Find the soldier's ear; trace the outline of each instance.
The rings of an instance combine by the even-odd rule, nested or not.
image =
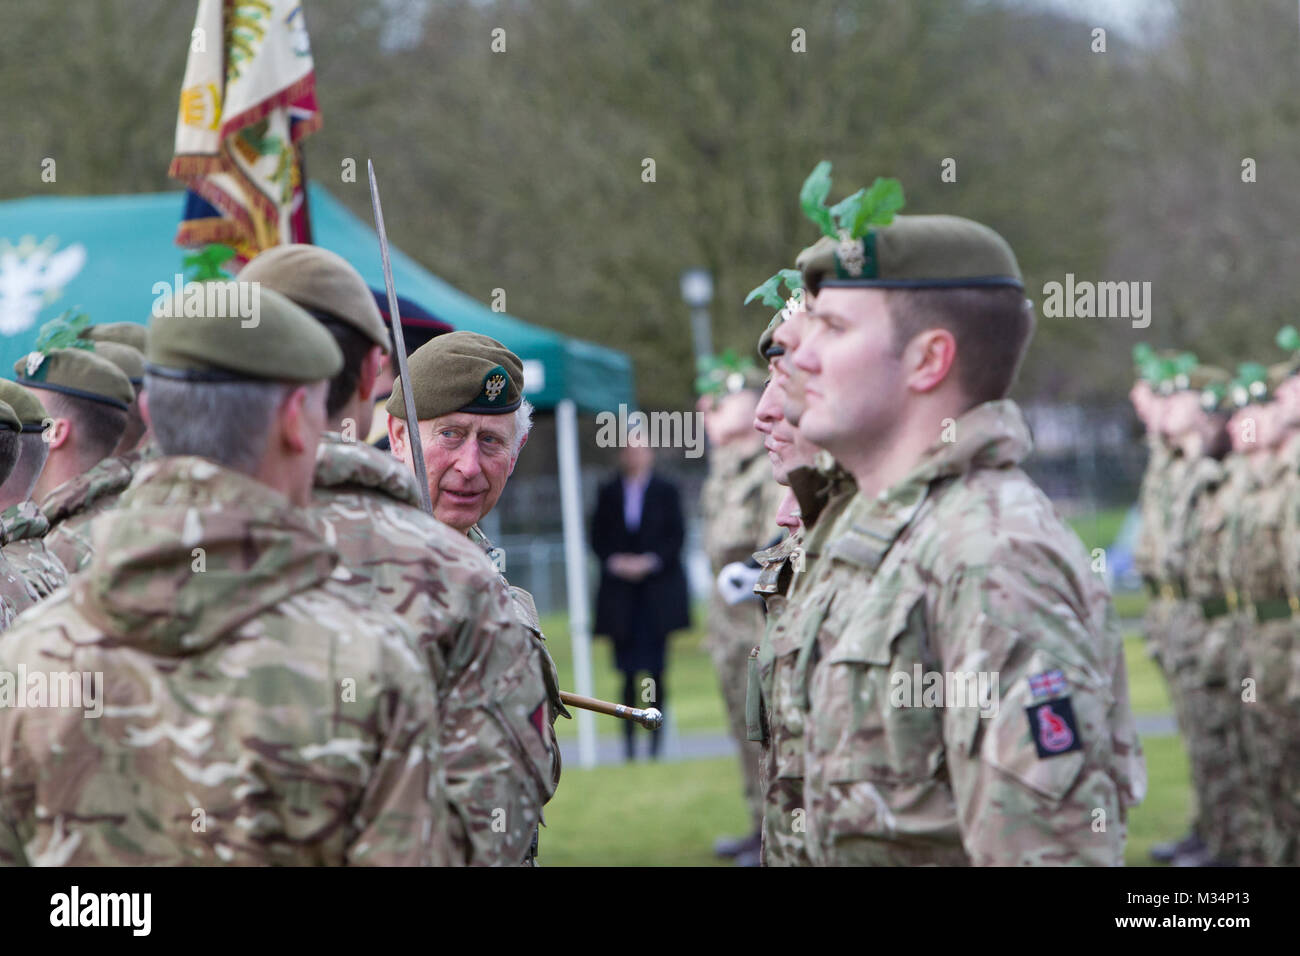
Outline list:
[[[390,450],[393,456],[409,465],[411,464],[406,431],[406,423],[404,419],[397,416],[389,415],[387,419],[387,426]]]
[[[136,402],[141,418],[147,430],[151,431],[152,425],[147,391],[142,391],[137,395]]]
[[[384,354],[380,346],[372,346],[364,357],[360,365],[357,388],[357,395],[363,403],[370,402],[375,394],[377,381],[383,365]]]

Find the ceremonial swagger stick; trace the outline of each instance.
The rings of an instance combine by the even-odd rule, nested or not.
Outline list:
[[[426,466],[424,459],[407,359],[398,303],[391,268],[389,249],[373,162],[368,159],[368,172],[374,219],[379,241],[390,316],[390,323],[395,343],[395,355],[403,394],[408,438],[423,510],[432,516],[433,512],[431,503]]]
[[[658,730],[663,724],[663,714],[657,708],[639,709],[562,691],[559,696],[566,705],[632,721],[652,730]]]

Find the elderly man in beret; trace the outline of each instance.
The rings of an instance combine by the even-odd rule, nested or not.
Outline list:
[[[352,266],[333,252],[311,245],[284,245],[262,252],[243,269],[238,278],[281,293],[312,314],[333,337],[343,356],[343,366],[331,381],[326,403],[327,425],[318,450],[310,511],[326,525],[341,556],[349,589],[367,605],[388,607],[408,620],[427,655],[439,690],[442,745],[455,860],[470,865],[518,865],[527,859],[543,804],[552,791],[550,756],[530,716],[546,691],[532,652],[532,638],[515,617],[507,588],[484,553],[463,534],[423,512],[412,468],[360,440],[369,433],[378,373],[389,347],[388,332],[368,286]]]
[[[436,337],[409,356],[409,367],[414,401],[434,516],[480,546],[501,569],[502,556],[478,527],[478,523],[497,503],[531,429],[531,406],[522,396],[524,380],[521,360],[496,340],[476,333],[458,331]],[[505,716],[513,725],[523,716],[531,726],[525,737],[538,765],[545,767],[542,777],[544,799],[549,799],[558,784],[561,764],[553,724],[557,714],[569,715],[559,698],[558,677],[545,643],[532,596],[522,589],[508,586],[503,573],[500,580],[507,584],[516,615],[531,634],[529,653],[517,656],[527,664],[519,673],[533,695],[521,708],[512,697],[512,712]],[[391,452],[412,468],[412,447],[407,429],[404,390],[408,385],[399,378],[387,405]]]
[[[329,382],[343,360],[332,338],[313,317],[273,291],[261,289],[256,324],[211,305],[202,316],[159,315],[151,325],[143,411],[164,457],[143,464],[116,508],[103,512],[90,524],[96,552],[64,589],[32,610],[0,641],[0,668],[103,675],[91,721],[76,706],[0,709],[0,862],[15,865],[416,865],[449,863],[447,813],[438,746],[436,694],[410,628],[389,609],[367,606],[336,574],[340,555],[302,508],[310,499]]]
[[[1023,415],[1007,395],[1035,324],[1015,257],[1006,241],[989,227],[955,216],[893,216],[894,207],[846,209],[880,195],[874,187],[839,207],[842,226],[801,254],[797,263],[811,298],[809,322],[791,361],[806,374],[800,431],[835,457],[855,478],[858,488],[833,527],[815,577],[787,613],[790,627],[809,637],[804,758],[807,850],[814,865],[945,865],[1123,864],[1127,809],[1145,793],[1145,769],[1129,703],[1122,639],[1104,581],[1092,568],[1088,553],[1019,465],[1032,446]]]
[[[5,556],[42,599],[67,583],[68,573],[61,561],[46,548],[44,539],[49,530],[48,519],[30,496],[44,467],[49,448],[43,434],[48,414],[35,393],[10,380],[0,380],[0,400],[8,404],[19,418],[21,430],[18,440],[19,451],[17,461],[9,475],[0,486],[0,542]]]

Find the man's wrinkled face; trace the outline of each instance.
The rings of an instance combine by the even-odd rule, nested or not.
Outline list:
[[[430,497],[435,517],[456,530],[466,532],[495,507],[518,457],[512,452],[515,426],[513,414],[489,415],[458,412],[419,422],[423,455],[428,475]],[[401,440],[392,442],[394,453],[409,465],[411,458],[409,442]],[[391,420],[390,435],[404,435],[404,423]]]
[[[787,484],[790,470],[802,466],[811,466],[817,450],[785,417],[784,410],[787,396],[786,387],[790,377],[781,370],[777,356],[769,364],[769,382],[760,397],[755,413],[754,428],[764,435],[764,446],[772,463],[774,478],[778,483]]]
[[[793,356],[793,365],[805,372],[805,409],[797,424],[804,437],[840,458],[865,444],[877,445],[898,426],[906,396],[906,385],[900,357],[895,354],[892,325],[883,291],[876,289],[829,289],[823,289],[812,302],[800,344]]]

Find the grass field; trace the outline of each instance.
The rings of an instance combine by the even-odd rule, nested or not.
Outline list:
[[[542,865],[667,866],[718,866],[710,848],[716,836],[742,833],[748,824],[739,788],[739,769],[734,757],[676,762],[602,766],[589,770],[567,765],[557,795],[546,808],[547,824],[540,841]],[[1145,866],[1150,845],[1184,835],[1190,805],[1186,757],[1178,737],[1147,737],[1143,741],[1150,781],[1145,801],[1129,815],[1128,864]],[[703,648],[703,607],[695,608],[696,627],[675,637],[670,647],[667,687],[672,716],[680,733],[725,732],[723,706],[710,660]],[[1135,715],[1169,714],[1170,704],[1163,680],[1138,635],[1129,633],[1124,644]],[[554,615],[542,620],[563,687],[572,688],[572,660],[566,616]],[[1124,519],[1122,509],[1076,520],[1076,530],[1089,548],[1108,545]],[[616,700],[621,692],[620,678],[613,669],[609,644],[598,640],[592,649],[595,696]],[[1116,602],[1122,618],[1140,617],[1146,600],[1141,596],[1120,595]],[[597,717],[598,734],[615,735],[621,730],[612,720]],[[556,725],[562,738],[576,737],[575,723],[561,719]]]

